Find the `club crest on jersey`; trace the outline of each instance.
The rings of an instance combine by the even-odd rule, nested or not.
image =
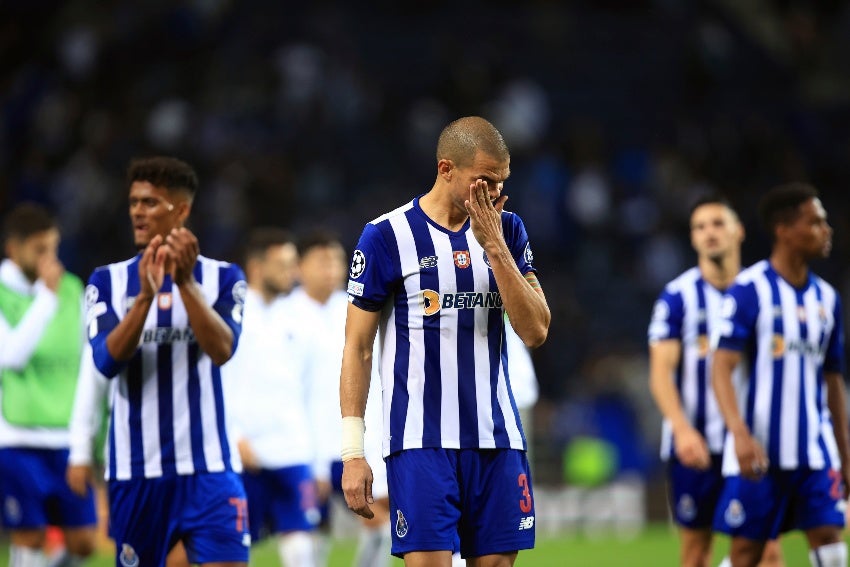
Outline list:
[[[437,267],[438,258],[437,256],[426,256],[419,259],[419,266],[421,269],[432,268]]]
[[[140,560],[133,547],[126,543],[122,544],[122,548],[121,552],[119,556],[119,560],[122,566],[127,567],[138,567],[140,564]]]
[[[400,538],[404,538],[407,534],[409,530],[408,524],[401,510],[397,510],[397,520],[395,526],[396,535]]]
[[[470,267],[470,254],[468,250],[463,250],[461,251],[453,251],[453,256],[455,265],[459,268],[464,269]]]
[[[159,310],[169,310],[172,306],[172,293],[161,293],[156,296]]]
[[[353,251],[352,261],[350,267],[350,279],[357,279],[364,273],[366,265],[366,259],[364,253],[358,249]]]

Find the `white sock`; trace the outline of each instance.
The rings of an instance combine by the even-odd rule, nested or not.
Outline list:
[[[9,567],[47,567],[47,559],[43,552],[39,549],[32,548],[14,545],[10,545],[10,560]]]
[[[466,566],[466,562],[461,556],[459,552],[452,554],[452,567],[464,567]]]
[[[847,567],[848,555],[847,543],[843,541],[825,545],[809,551],[810,562],[813,567]]]
[[[728,557],[724,557],[718,566],[719,567],[732,567],[731,561],[729,557],[727,556]]]
[[[389,567],[391,558],[391,536],[389,525],[384,525],[377,528],[361,528],[360,534],[358,540],[358,547],[354,564],[357,567]]]
[[[329,534],[319,530],[313,532],[313,540],[315,552],[315,557],[316,565],[320,567],[327,565],[328,560],[332,544]]]
[[[278,549],[281,560],[284,566],[289,567],[314,567],[316,564],[316,553],[312,537],[308,532],[298,531],[281,535],[278,540]]]

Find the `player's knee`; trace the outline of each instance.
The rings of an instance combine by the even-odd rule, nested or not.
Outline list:
[[[87,558],[93,554],[96,549],[96,535],[95,530],[75,530],[72,532],[66,532],[65,540],[68,553],[74,556],[82,558]]]
[[[848,555],[848,550],[846,542],[841,541],[820,546],[809,551],[809,556],[812,566],[817,567],[847,567]]]

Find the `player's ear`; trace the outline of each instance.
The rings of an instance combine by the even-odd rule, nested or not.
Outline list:
[[[438,161],[437,165],[438,175],[446,181],[451,181],[453,173],[455,166],[452,160],[444,158]]]
[[[181,225],[185,225],[191,211],[192,204],[191,200],[185,199],[180,199],[175,205],[177,214]]]

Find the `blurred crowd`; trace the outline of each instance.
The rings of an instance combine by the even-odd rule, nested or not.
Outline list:
[[[364,222],[430,188],[435,174],[434,146],[441,127],[460,115],[479,114],[491,119],[505,135],[512,153],[508,206],[525,220],[553,317],[549,340],[535,355],[541,398],[534,416],[538,459],[555,458],[571,436],[605,434],[605,409],[613,402],[638,438],[612,441],[647,450],[626,460],[643,473],[654,466],[659,419],[647,392],[645,333],[652,303],[663,284],[694,262],[687,231],[688,202],[707,188],[725,192],[741,213],[748,231],[743,263],[763,258],[769,248],[753,213],[761,192],[782,181],[806,179],[820,188],[835,231],[833,256],[816,269],[849,297],[850,203],[845,196],[850,176],[850,60],[839,55],[850,53],[850,10],[844,2],[625,0],[530,1],[296,2],[212,0],[151,1],[13,0],[0,7],[0,212],[22,200],[44,202],[59,215],[64,238],[61,256],[70,270],[85,278],[94,267],[132,251],[123,174],[131,156],[168,153],[193,163],[202,177],[192,222],[206,255],[236,260],[248,227],[275,223],[300,233],[316,226],[332,227],[351,250]]]

